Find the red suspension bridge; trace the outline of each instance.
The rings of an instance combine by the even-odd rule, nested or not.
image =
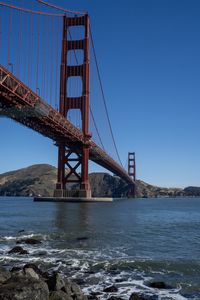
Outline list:
[[[15,5],[14,0],[7,3],[0,2],[0,102],[1,112],[8,117],[53,140],[58,148],[58,174],[54,197],[91,197],[91,191],[88,173],[88,162],[91,160],[120,177],[127,182],[130,188],[130,196],[135,196],[135,153],[129,153],[128,160],[128,170],[126,171],[121,162],[115,140],[109,116],[97,59],[88,13],[72,12],[40,0],[32,3],[32,7],[27,7],[27,0],[23,8]],[[71,191],[67,186],[72,183],[78,183],[77,191]],[[107,152],[103,139],[105,135],[109,144]],[[38,8],[41,4],[45,5],[42,11]],[[50,8],[54,12],[49,12]]]

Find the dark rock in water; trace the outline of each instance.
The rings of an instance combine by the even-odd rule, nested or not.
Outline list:
[[[118,288],[117,287],[113,285],[113,286],[106,287],[103,291],[104,292],[110,293],[119,291],[118,290]]]
[[[29,238],[31,239],[22,239],[17,241],[16,243],[19,244],[24,243],[30,245],[35,245],[43,243],[42,242],[36,239],[35,239]]]
[[[91,295],[87,295],[88,300],[98,300],[98,297],[94,295],[90,294]]]
[[[89,239],[88,237],[79,237],[78,236],[77,241],[85,241]]]
[[[171,289],[172,287],[168,285],[164,282],[160,281],[162,282],[152,282],[147,285],[150,287],[160,289]]]
[[[111,296],[111,297],[107,299],[109,300],[123,300],[123,299],[119,297]]]
[[[49,293],[47,285],[45,282],[37,280],[33,278],[19,277],[11,277],[10,279],[6,281],[7,282],[2,285],[0,285],[0,300],[15,300],[32,299],[45,300],[49,300]]]
[[[89,277],[87,280],[87,284],[91,285],[95,285],[99,284],[100,279],[101,278],[97,277],[93,276],[95,277]]]
[[[59,274],[55,273],[52,274],[54,275],[49,276],[49,277],[46,282],[47,282],[48,287],[50,291],[58,291],[65,287],[65,283],[64,281]]]
[[[18,233],[26,232],[25,231],[25,230],[19,230]]]
[[[73,300],[73,298],[62,291],[54,291],[50,293],[50,295],[49,300]]]
[[[74,279],[73,279],[75,283],[77,283],[79,285],[84,285],[85,284],[85,280],[81,278],[76,278]]]
[[[5,269],[0,267],[0,284],[4,283],[6,281],[11,277],[11,273]]]
[[[148,300],[150,299],[143,296],[139,295],[141,294],[134,293],[130,296],[129,300]]]
[[[17,246],[13,248],[7,253],[11,254],[15,253],[16,255],[16,253],[24,255],[22,254],[29,254],[27,250],[25,250],[21,247],[19,246]]]

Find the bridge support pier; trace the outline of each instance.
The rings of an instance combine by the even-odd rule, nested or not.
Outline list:
[[[130,187],[129,191],[129,195],[127,196],[135,198],[136,196],[136,165],[135,156],[135,152],[129,152],[128,155],[128,175],[132,178],[133,182],[133,183]]]
[[[87,14],[83,16],[70,17],[64,16],[63,21],[62,57],[60,73],[60,114],[67,118],[69,110],[74,109],[80,110],[82,119],[82,125],[83,139],[82,143],[70,142],[66,141],[58,142],[58,173],[56,189],[54,192],[54,197],[72,197],[91,198],[91,191],[88,172],[89,154],[89,142],[91,138],[89,131],[89,54],[89,18]],[[68,89],[67,87],[68,79],[73,76],[80,77],[82,81],[82,95],[73,97],[68,95]],[[84,59],[82,65],[68,65],[68,51],[75,51],[77,50],[82,50]],[[84,28],[84,36],[82,40],[71,40],[70,34],[70,27],[83,26]]]

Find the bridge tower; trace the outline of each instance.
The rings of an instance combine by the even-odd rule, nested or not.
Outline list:
[[[70,150],[66,145],[65,141],[60,141],[58,144],[58,169],[56,189],[54,192],[54,197],[82,197],[91,198],[91,191],[88,172],[89,152],[89,141],[91,137],[89,130],[89,17],[87,14],[82,16],[69,17],[65,16],[63,18],[63,30],[62,49],[60,75],[60,106],[59,108],[60,114],[67,118],[69,110],[74,109],[79,109],[81,113],[82,123],[82,130],[84,138],[84,144],[70,143]],[[79,97],[69,97],[67,85],[68,79],[72,76],[79,76],[82,80],[82,95]],[[83,50],[83,64],[79,65],[69,65],[68,61],[68,51],[75,51],[78,50]],[[71,40],[69,34],[72,26],[84,26],[84,38],[81,40]],[[77,190],[71,191],[67,186],[73,183],[77,183]],[[79,173],[78,168],[82,169]]]
[[[129,152],[128,155],[128,174],[132,179],[135,183],[136,181],[136,167],[135,152]],[[130,188],[129,197],[135,197],[136,195],[136,186],[134,183]]]

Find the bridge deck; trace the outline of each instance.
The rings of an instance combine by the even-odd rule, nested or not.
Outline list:
[[[84,137],[81,130],[77,128],[70,122],[62,116],[59,112],[49,105],[38,95],[25,85],[4,67],[0,65],[0,113],[40,133],[44,136],[50,138],[56,142],[63,141],[67,147],[71,148],[75,147],[77,152],[78,145],[84,144]],[[128,183],[133,185],[134,183],[125,170],[103,150],[90,139],[89,145],[90,149],[90,159],[100,165],[124,179]]]

